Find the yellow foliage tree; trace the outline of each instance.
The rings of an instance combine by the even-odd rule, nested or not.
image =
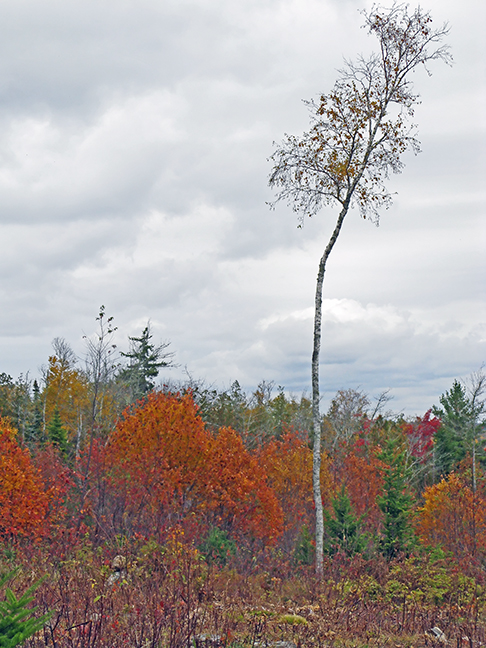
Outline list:
[[[73,366],[69,360],[52,355],[49,359],[49,363],[46,378],[46,384],[44,392],[45,406],[45,421],[48,426],[57,408],[63,426],[67,432],[68,440],[72,443],[75,439],[78,449],[82,439],[85,428],[89,423],[89,413],[90,399],[89,384],[84,374]]]
[[[486,552],[486,501],[479,493],[474,494],[472,490],[459,475],[453,472],[447,478],[443,478],[440,482],[427,488],[424,493],[424,505],[419,509],[416,530],[423,544],[433,546],[441,545],[443,549],[452,553],[458,559]]]

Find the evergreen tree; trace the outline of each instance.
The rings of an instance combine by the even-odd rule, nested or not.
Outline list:
[[[67,452],[68,447],[66,431],[63,426],[57,406],[47,427],[47,438],[64,456]]]
[[[38,587],[39,583],[36,583],[25,591],[25,593],[18,599],[11,589],[7,588],[6,593],[5,600],[0,601],[0,648],[13,648],[23,643],[30,637],[43,627],[45,623],[49,618],[51,614],[46,614],[38,618],[32,616],[38,608],[29,608],[28,605],[33,601],[32,592]],[[15,575],[15,571],[7,574],[0,579],[0,587],[2,587]]]
[[[294,551],[294,562],[301,565],[310,565],[314,562],[315,552],[311,535],[307,526],[304,525],[299,534]]]
[[[151,342],[152,336],[150,328],[150,324],[147,324],[140,337],[129,337],[130,345],[130,351],[126,353],[121,352],[121,355],[129,359],[129,363],[127,367],[123,368],[119,374],[119,378],[129,387],[132,396],[132,400],[137,400],[144,397],[154,388],[155,384],[154,380],[158,375],[160,368],[173,366],[170,359],[175,354],[164,351],[171,343],[164,343],[158,346],[155,345]]]
[[[226,565],[229,560],[236,555],[236,544],[226,531],[216,527],[212,527],[209,531],[208,536],[199,548],[208,563],[216,563],[222,566]]]
[[[399,447],[400,440],[396,438],[387,440],[384,448],[378,457],[385,464],[384,475],[383,493],[377,500],[378,505],[384,515],[384,523],[383,536],[381,542],[383,554],[389,559],[393,558],[402,552],[407,553],[413,548],[415,538],[411,523],[411,515],[413,500],[408,487],[411,476],[411,471],[408,465],[406,450]]]
[[[5,417],[12,417],[13,413],[12,406],[14,383],[12,377],[6,373],[2,372],[0,375],[0,416]]]
[[[44,432],[42,402],[39,385],[37,381],[34,378],[32,392],[33,390],[32,403],[32,407],[30,421],[27,432],[27,442],[31,445],[36,445],[40,443],[44,440]]]
[[[443,475],[449,474],[458,463],[464,458],[471,443],[471,427],[472,411],[471,404],[467,396],[466,389],[459,381],[455,380],[450,390],[445,392],[440,398],[441,408],[433,408],[434,415],[441,419],[442,423],[434,437],[435,447],[435,462],[437,471]]]
[[[367,536],[360,531],[362,517],[358,518],[355,514],[348,495],[343,485],[337,496],[332,501],[334,517],[327,511],[324,512],[325,520],[325,527],[328,537],[327,544],[328,552],[332,554],[339,550],[343,551],[349,556],[362,552],[365,548],[367,541]]]

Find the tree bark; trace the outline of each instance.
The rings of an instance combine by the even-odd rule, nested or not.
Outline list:
[[[323,574],[323,561],[324,549],[323,545],[324,529],[324,520],[321,489],[320,473],[321,469],[321,430],[319,366],[322,326],[322,290],[327,260],[337,240],[345,217],[349,208],[349,201],[345,201],[330,239],[320,260],[316,285],[313,344],[312,363],[312,422],[313,444],[313,489],[316,520],[315,524],[316,550],[316,575],[320,578]]]

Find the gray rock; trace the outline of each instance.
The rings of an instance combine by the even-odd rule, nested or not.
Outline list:
[[[194,636],[194,640],[195,648],[218,648],[223,646],[223,637],[219,635],[208,635],[203,634]]]
[[[439,643],[447,644],[446,643],[448,642],[444,633],[439,627],[435,626],[429,630],[425,633],[428,637]]]

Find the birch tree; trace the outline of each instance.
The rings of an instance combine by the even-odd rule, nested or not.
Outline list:
[[[286,135],[270,158],[273,165],[268,184],[276,191],[276,202],[285,201],[299,214],[301,224],[306,215],[315,216],[322,207],[331,206],[338,208],[337,221],[319,263],[316,286],[312,362],[312,388],[314,459],[313,484],[316,513],[316,571],[319,576],[323,570],[323,513],[320,482],[321,430],[319,372],[322,320],[322,290],[327,261],[340,233],[345,218],[351,208],[357,207],[362,217],[378,221],[380,210],[391,205],[391,195],[385,186],[390,173],[398,173],[403,169],[402,155],[408,150],[418,153],[420,149],[412,119],[418,99],[410,79],[411,73],[420,66],[426,66],[430,61],[439,60],[450,63],[452,59],[447,45],[440,44],[448,32],[447,24],[433,30],[431,15],[419,7],[410,13],[407,4],[394,4],[390,10],[375,6],[365,15],[365,28],[378,39],[379,51],[367,58],[361,56],[354,62],[345,61],[332,91],[306,103],[310,112],[311,128],[301,136]]]

